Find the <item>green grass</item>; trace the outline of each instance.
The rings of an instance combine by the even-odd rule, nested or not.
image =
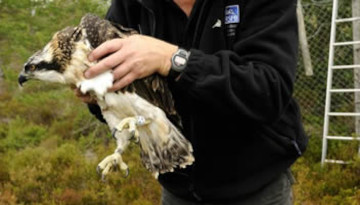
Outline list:
[[[88,111],[85,105],[76,98],[70,89],[57,85],[43,83],[29,82],[22,91],[17,84],[17,76],[23,64],[31,54],[42,47],[51,37],[54,32],[66,26],[78,24],[82,15],[89,12],[104,16],[106,9],[106,1],[82,0],[75,1],[65,0],[55,0],[45,6],[41,5],[46,0],[35,2],[23,0],[2,0],[0,4],[0,67],[5,77],[0,79],[0,204],[117,204],[136,205],[159,204],[160,196],[160,186],[147,170],[141,165],[139,157],[139,147],[131,145],[123,157],[130,167],[130,176],[126,179],[120,171],[109,176],[107,182],[102,182],[96,172],[96,166],[104,157],[113,152],[115,144],[110,135],[107,126],[97,121]],[[297,181],[294,187],[295,204],[360,204],[360,159],[355,157],[354,148],[359,144],[335,144],[330,147],[334,149],[339,148],[344,151],[332,154],[336,157],[349,157],[354,163],[345,166],[335,165],[320,166],[322,128],[314,124],[306,124],[306,128],[310,135],[310,142],[307,152],[293,165],[293,171]],[[322,116],[314,116],[308,114],[303,117],[310,121],[322,120]],[[31,16],[31,10],[36,8],[35,16]]]

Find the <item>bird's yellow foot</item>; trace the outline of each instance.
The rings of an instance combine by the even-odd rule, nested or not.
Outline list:
[[[98,174],[101,174],[101,177],[104,182],[106,177],[110,171],[114,171],[120,168],[122,170],[125,172],[125,176],[126,178],[129,174],[129,169],[126,163],[123,162],[121,155],[117,152],[113,154],[108,156],[98,164],[97,169]]]
[[[114,129],[112,133],[114,137],[117,131],[121,132],[122,131],[125,129],[128,129],[130,133],[135,140],[135,142],[139,142],[139,133],[137,129],[138,126],[142,126],[146,125],[150,123],[150,120],[149,120],[142,116],[136,116],[132,117],[128,117],[123,119]]]

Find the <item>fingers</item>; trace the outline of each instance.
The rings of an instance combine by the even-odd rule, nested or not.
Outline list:
[[[106,42],[102,44],[94,50],[92,51],[88,57],[90,61],[98,60],[99,59],[105,56],[107,56],[107,57],[103,59],[95,65],[88,69],[85,73],[85,77],[87,78],[91,78],[105,71],[113,68],[122,63],[124,57],[122,56],[122,52],[115,52],[120,50],[122,46],[122,40],[120,39],[114,39]]]
[[[132,67],[128,64],[130,64],[129,62],[125,62],[121,64],[117,66],[117,67],[113,69],[113,73],[114,79],[115,81],[123,77],[128,74],[128,73],[132,71],[131,68]]]
[[[118,50],[122,47],[122,40],[118,38],[117,39],[113,39],[105,42],[100,45],[96,48],[89,54],[88,58],[90,61],[94,61],[99,59],[104,56],[110,53],[112,53]]]
[[[134,74],[133,73],[129,73],[120,79],[114,82],[113,86],[107,91],[112,92],[114,92],[121,89],[122,88],[128,85],[133,82],[136,78]]]
[[[91,96],[88,94],[84,94],[79,90],[81,89],[75,88],[73,89],[74,91],[75,96],[79,98],[82,102],[89,104],[95,104],[97,103],[96,99]]]
[[[108,70],[113,69],[124,61],[124,59],[123,52],[118,51],[118,52],[113,53],[102,60],[90,68],[86,71],[85,76],[87,78],[91,78],[103,72]]]
[[[170,60],[173,53],[177,50],[177,46],[159,40],[154,38],[138,35],[134,35],[123,39],[116,39],[110,40],[102,44],[90,53],[89,58],[90,61],[98,60],[98,63],[88,69],[85,74],[85,78],[90,78],[102,73],[105,71],[112,69],[115,81],[112,88],[108,91],[116,91],[126,86],[131,83],[136,79],[143,78],[157,72],[158,73],[166,76],[171,66]]]
[[[75,87],[74,86],[73,90],[76,97],[82,97],[84,94],[81,93],[80,89],[79,89]]]
[[[125,61],[125,62],[119,65],[115,68],[113,70],[114,81],[113,86],[107,91],[112,92],[119,90],[124,87],[130,84],[135,80],[142,77],[140,72],[141,68],[139,66],[135,66],[136,64],[135,62],[129,61]]]

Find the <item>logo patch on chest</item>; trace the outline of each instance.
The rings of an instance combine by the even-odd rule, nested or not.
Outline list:
[[[239,23],[240,21],[240,12],[239,5],[230,5],[225,7],[225,24],[230,24]]]

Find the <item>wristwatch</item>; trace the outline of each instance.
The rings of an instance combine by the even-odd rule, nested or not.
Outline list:
[[[185,68],[187,64],[190,55],[190,51],[188,51],[182,48],[179,48],[173,55],[171,59],[171,68],[169,72],[169,77],[175,80],[177,80],[178,79]]]

